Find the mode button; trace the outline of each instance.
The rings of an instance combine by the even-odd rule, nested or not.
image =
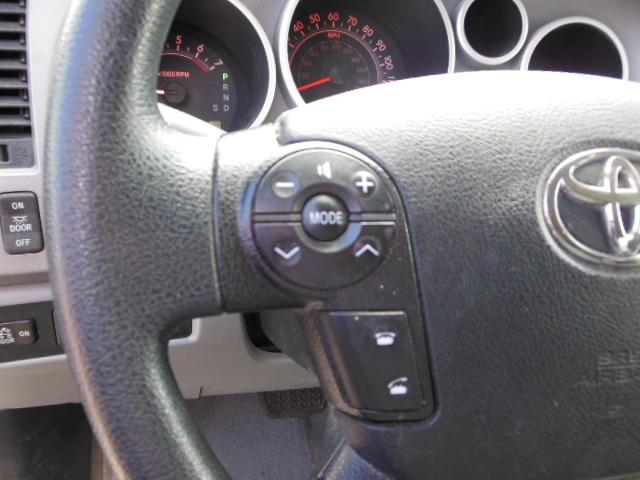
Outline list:
[[[343,234],[348,225],[348,211],[344,204],[336,197],[324,194],[320,194],[315,196],[308,200],[303,209],[303,222],[304,228],[308,235],[317,240],[326,242],[335,240]]]

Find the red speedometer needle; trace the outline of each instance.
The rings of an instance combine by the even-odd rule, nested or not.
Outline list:
[[[319,86],[329,83],[330,83],[334,80],[330,77],[325,77],[323,78],[318,80],[302,86],[298,87],[299,92],[303,92],[305,91],[313,88]]]

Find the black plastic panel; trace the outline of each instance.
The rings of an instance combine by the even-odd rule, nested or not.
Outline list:
[[[318,318],[322,340],[337,378],[348,403],[355,408],[376,411],[386,411],[419,410],[425,403],[416,366],[416,355],[406,314],[402,312],[318,312]]]
[[[81,405],[62,405],[56,406],[0,411],[0,477],[4,480],[85,480],[91,478],[91,461],[92,437],[90,428]]]

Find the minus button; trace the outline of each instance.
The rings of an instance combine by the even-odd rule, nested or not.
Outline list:
[[[277,196],[284,199],[292,197],[299,192],[301,183],[297,175],[291,172],[280,172],[273,177],[272,184],[272,191]]]

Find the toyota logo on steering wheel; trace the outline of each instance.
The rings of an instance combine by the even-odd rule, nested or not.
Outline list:
[[[565,251],[584,260],[603,265],[626,267],[640,267],[640,154],[634,151],[618,149],[597,149],[576,154],[562,163],[554,170],[545,184],[543,203],[545,222],[554,238]]]

